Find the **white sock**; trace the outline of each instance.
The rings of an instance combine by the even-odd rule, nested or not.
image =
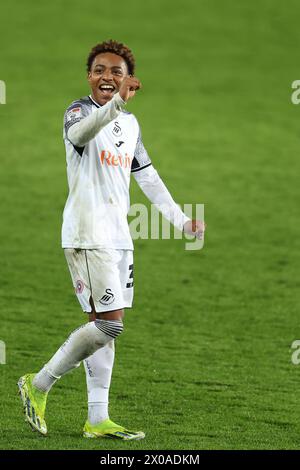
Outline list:
[[[53,376],[46,368],[46,366],[44,366],[41,370],[41,371],[36,374],[33,380],[33,385],[37,387],[40,391],[47,392],[49,392],[51,388],[57,380],[58,378]]]
[[[86,373],[86,377],[88,397],[88,419],[91,424],[95,424],[100,423],[109,418],[108,410],[109,396],[109,391],[115,352],[114,347],[114,341],[112,340],[106,344],[103,348],[99,349],[92,355],[84,360],[84,365]]]
[[[43,391],[48,392],[57,379],[64,375],[71,370],[79,366],[81,361],[91,355],[97,350],[113,339],[121,333],[123,329],[123,325],[122,321],[116,320],[97,320],[83,325],[74,331],[65,342],[58,350],[50,360],[34,378],[33,383],[36,387]]]

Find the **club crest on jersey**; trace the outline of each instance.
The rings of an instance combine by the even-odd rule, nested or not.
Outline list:
[[[115,299],[114,295],[111,290],[112,289],[107,289],[106,288],[105,293],[102,297],[101,296],[100,303],[104,305],[108,305],[112,303]]]
[[[116,122],[115,120],[114,125],[112,132],[114,136],[119,137],[122,135],[122,131],[120,126],[117,120]]]

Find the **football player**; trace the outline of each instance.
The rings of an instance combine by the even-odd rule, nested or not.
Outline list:
[[[88,321],[73,332],[44,367],[36,374],[27,374],[20,378],[18,384],[25,412],[26,419],[33,428],[45,435],[47,431],[45,419],[46,402],[48,393],[57,380],[84,362],[88,394],[88,418],[84,426],[83,435],[88,438],[108,437],[126,440],[141,439],[145,436],[144,432],[131,430],[115,423],[109,418],[108,407],[109,391],[114,360],[114,341],[123,331],[124,308],[131,308],[133,297],[133,245],[127,221],[129,206],[129,188],[131,173],[149,200],[179,229],[202,240],[205,227],[204,221],[190,220],[174,201],[152,164],[142,141],[140,126],[135,116],[125,110],[127,103],[141,87],[141,82],[135,76],[135,60],[131,51],[125,44],[112,40],[96,45],[90,52],[87,62],[87,75],[91,91],[90,95],[74,101],[65,112],[63,134],[66,152],[69,193],[63,215],[62,244],[76,294],[82,308],[88,316]]]

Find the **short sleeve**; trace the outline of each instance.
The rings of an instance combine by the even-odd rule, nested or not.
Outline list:
[[[141,132],[139,132],[139,133],[132,163],[131,168],[131,172],[136,172],[141,170],[151,165],[151,160],[144,146],[142,141]]]

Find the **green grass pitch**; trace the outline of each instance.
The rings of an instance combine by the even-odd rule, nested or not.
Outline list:
[[[44,2],[7,0],[1,3],[1,44],[0,77],[7,85],[7,105],[0,105],[1,160],[0,183],[0,238],[1,260],[0,304],[0,339],[6,342],[8,364],[0,366],[0,449],[295,449],[300,447],[299,402],[300,367],[291,363],[291,343],[300,337],[299,309],[300,293],[299,264],[300,260],[299,185],[300,160],[299,137],[300,107],[291,103],[291,83],[299,78],[299,2],[274,0],[214,0],[102,2],[73,0]],[[128,107],[139,118],[146,148],[175,200],[181,203],[204,203],[208,229],[203,251],[185,251],[182,240],[138,240],[135,244],[135,301],[133,310],[127,311],[124,334],[119,338],[110,399],[111,418],[123,425],[146,431],[146,440],[130,443],[82,439],[81,434],[86,415],[85,374],[82,366],[61,380],[50,393],[47,412],[48,438],[38,437],[25,425],[15,384],[20,375],[39,370],[73,329],[86,321],[74,295],[60,243],[61,216],[67,193],[64,149],[62,139],[62,119],[65,108],[73,100],[88,93],[85,77],[85,59],[93,44],[112,37],[129,44],[137,57],[137,74],[144,86]],[[147,202],[133,180],[131,190],[132,202]]]

